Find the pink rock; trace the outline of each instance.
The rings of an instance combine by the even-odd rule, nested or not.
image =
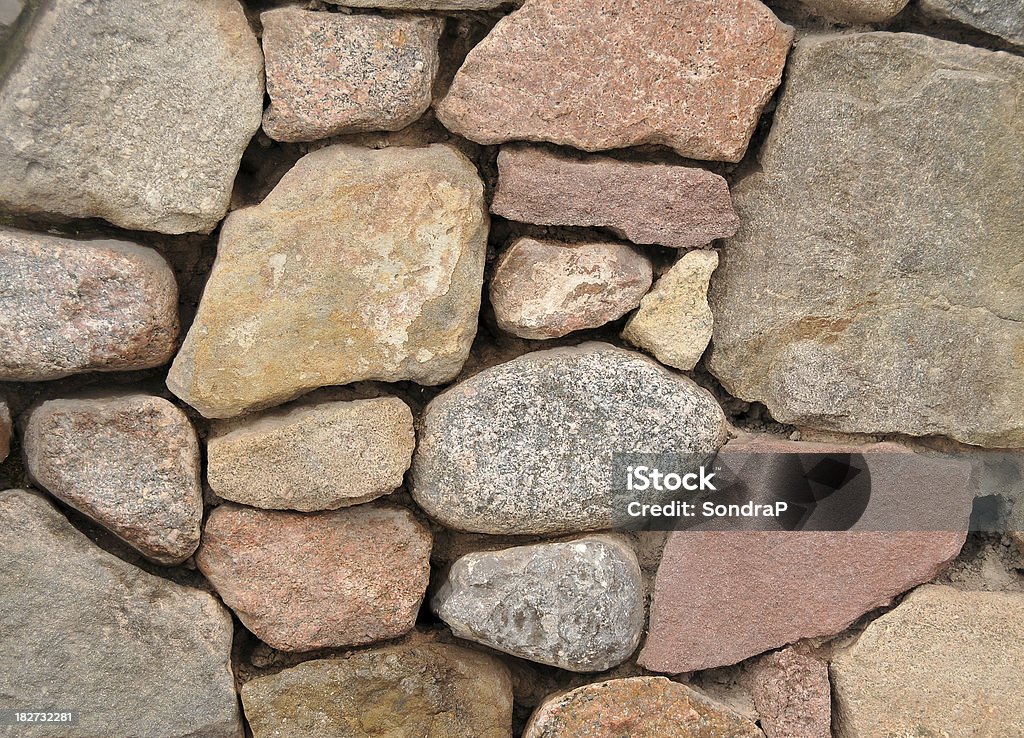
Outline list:
[[[499,180],[491,211],[508,219],[542,225],[603,226],[636,243],[682,248],[697,247],[736,234],[740,219],[733,208],[727,182],[723,177],[701,168],[638,162],[627,162],[601,156],[575,157],[534,147],[504,146],[498,156]]]
[[[291,651],[365,644],[402,635],[412,628],[428,583],[431,537],[427,529],[403,508],[367,505],[327,513],[307,514],[264,510],[223,504],[210,513],[195,560],[225,602],[257,637],[276,648]]]
[[[757,0],[653,0],[641,3],[612,0],[532,0],[499,22],[488,36],[470,52],[447,94],[437,107],[438,116],[449,130],[482,144],[493,144],[512,140],[547,141],[592,151],[648,144],[663,144],[690,158],[735,161],[742,158],[761,111],[778,84],[794,32]]]
[[[560,337],[577,330],[598,327],[617,319],[637,306],[651,285],[653,274],[650,260],[630,245],[615,243],[564,243],[556,241],[521,238],[514,242],[501,256],[495,268],[490,287],[490,296],[499,328],[522,338],[541,339]]]
[[[790,647],[762,658],[755,667],[753,675],[753,697],[762,728],[768,738],[831,738],[831,697],[827,663]]]

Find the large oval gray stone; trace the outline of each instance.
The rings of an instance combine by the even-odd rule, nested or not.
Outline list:
[[[726,439],[725,418],[712,396],[687,378],[669,371],[642,355],[606,344],[595,342],[532,353],[481,372],[438,396],[426,408],[413,465],[413,495],[422,508],[444,525],[467,531],[496,534],[547,534],[610,528],[613,516],[612,459],[615,452],[684,453],[702,457],[711,456]]]
[[[568,542],[535,544],[498,551],[466,554],[455,562],[432,601],[433,609],[452,629],[455,635],[520,657],[574,671],[588,672],[605,670],[626,661],[638,645],[644,622],[644,593],[640,569],[634,550],[614,536],[594,536]]]
[[[243,734],[231,668],[232,619],[214,596],[150,575],[93,545],[38,493],[16,489],[0,493],[0,654],[0,711],[35,708],[78,711],[80,720],[74,725],[49,724],[36,732],[0,725],[0,735],[42,735],[60,738],[107,738],[114,736],[240,738]]]
[[[1007,447],[1024,445],[1024,264],[1021,260],[1024,222],[1024,59],[911,34],[873,33],[804,38],[789,63],[786,86],[756,171],[742,180],[732,191],[742,224],[739,233],[725,244],[709,297],[715,324],[709,367],[729,391],[745,400],[765,402],[775,420],[845,432],[947,435],[970,444]]]

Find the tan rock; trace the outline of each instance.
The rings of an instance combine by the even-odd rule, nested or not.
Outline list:
[[[827,663],[817,658],[790,647],[761,658],[754,667],[752,688],[754,703],[763,729],[767,738],[831,738],[831,694]]]
[[[661,677],[634,677],[589,684],[548,699],[535,711],[524,733],[524,738],[677,738],[759,738],[763,735],[754,724],[706,696],[686,686]]]
[[[522,0],[326,0],[333,4],[347,7],[404,10],[485,10],[508,4],[521,4]]]
[[[732,205],[727,182],[723,177],[700,168],[619,160],[601,156],[577,157],[533,146],[503,146],[498,156],[499,181],[491,207],[492,212],[512,220],[543,225],[596,226],[608,228],[620,236],[641,244],[656,244],[677,248],[697,247],[734,234],[739,226],[739,220]]]
[[[476,331],[487,236],[482,184],[473,164],[451,147],[368,149],[337,144],[306,155],[287,174],[260,205],[233,212],[221,231],[218,254],[194,323],[169,373],[167,387],[207,417],[228,417],[281,403],[315,387],[373,379],[438,384],[451,379],[461,370]]]
[[[626,4],[617,0],[534,0],[501,20],[484,40],[472,49],[436,113],[451,131],[482,144],[494,144],[512,140],[547,141],[589,151],[626,147],[649,143],[669,146],[685,157],[732,161],[741,159],[762,110],[779,83],[793,32],[757,0],[696,0],[684,3],[668,0]]]
[[[308,661],[279,673],[254,679],[243,685],[241,693],[245,714],[255,738],[510,738],[512,725],[512,685],[508,669],[493,656],[450,645],[428,643],[420,645],[402,645],[358,652],[339,658]]]
[[[296,651],[364,644],[399,636],[413,628],[428,583],[431,536],[427,529],[403,508],[368,505],[326,513],[306,514],[245,508],[228,503],[215,508],[208,518],[195,562],[228,605],[257,637],[276,649]]]
[[[712,336],[713,318],[707,297],[711,277],[719,262],[718,253],[713,251],[693,251],[685,254],[658,281],[652,291],[642,298],[639,309],[628,321],[621,336],[631,343],[652,353],[662,363],[683,370],[692,370],[703,354]]]
[[[908,5],[908,0],[799,0],[800,4],[812,13],[828,20],[843,23],[880,23],[890,20],[901,12]]]
[[[636,306],[652,282],[652,265],[648,258],[629,245],[616,243],[586,242],[569,244],[556,241],[519,238],[503,253],[495,267],[490,286],[490,297],[499,328],[522,338],[539,339],[560,337],[577,330],[595,328],[617,319]]]
[[[211,437],[207,443],[208,481],[213,491],[223,498],[255,507],[307,511],[333,509],[369,501],[398,489],[410,464],[415,442],[412,413],[405,403],[394,396],[348,402],[333,402],[298,408],[233,425],[229,431]]]
[[[943,586],[926,586],[914,591],[898,607],[871,623],[852,647],[832,660],[831,673],[835,693],[837,737],[842,738],[873,738],[877,736],[941,736],[951,738],[1024,735],[1024,639],[1024,593],[963,591]]]

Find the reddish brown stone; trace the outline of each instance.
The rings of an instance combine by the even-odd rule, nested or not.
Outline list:
[[[577,330],[598,327],[617,319],[637,306],[651,285],[653,274],[650,260],[630,245],[615,243],[566,243],[521,237],[504,252],[496,265],[490,286],[490,297],[498,325],[502,330],[524,338],[541,339],[560,337]]]
[[[364,644],[401,635],[412,628],[429,579],[430,533],[406,509],[368,505],[328,513],[308,514],[263,510],[224,504],[210,514],[196,558],[198,566],[245,625],[262,640],[275,648],[291,651]]]
[[[470,52],[446,96],[437,107],[438,117],[450,130],[480,143],[493,144],[513,140],[546,141],[591,151],[647,144],[664,144],[691,158],[733,161],[741,159],[762,109],[779,83],[793,32],[757,0],[655,0],[643,3],[625,3],[618,0],[533,0],[499,22],[488,36]]]
[[[491,208],[492,212],[512,220],[543,225],[594,226],[606,227],[622,237],[641,244],[657,244],[677,248],[693,248],[736,234],[740,220],[733,208],[727,182],[723,177],[700,168],[639,162],[628,162],[600,156],[579,158],[534,147],[504,146],[498,156],[499,182]]]
[[[753,678],[753,697],[762,728],[768,738],[831,738],[831,697],[827,663],[817,658],[788,648],[762,658],[755,667]]]
[[[686,686],[661,677],[634,677],[589,684],[547,699],[534,713],[524,733],[524,738],[724,738],[759,738],[763,735],[754,724],[706,696]]]

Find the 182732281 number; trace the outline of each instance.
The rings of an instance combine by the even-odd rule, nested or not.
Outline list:
[[[0,725],[12,725],[34,723],[53,723],[78,724],[79,715],[77,711],[65,710],[45,710],[23,709],[14,709],[12,710],[0,710]]]

